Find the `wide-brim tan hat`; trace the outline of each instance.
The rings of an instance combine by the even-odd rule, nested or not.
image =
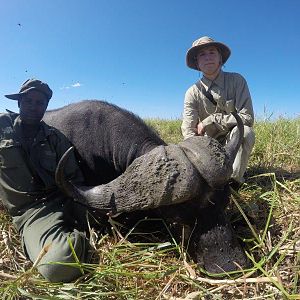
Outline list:
[[[220,51],[222,58],[222,64],[223,64],[227,61],[230,56],[231,52],[230,48],[226,45],[220,42],[218,42],[207,36],[204,36],[194,41],[191,48],[187,51],[186,58],[186,63],[188,67],[193,68],[191,69],[199,70],[197,64],[197,55],[200,50],[204,48],[209,46],[213,46],[217,47]]]
[[[19,92],[17,93],[5,95],[6,98],[14,100],[20,100],[22,96],[31,90],[36,90],[43,94],[47,97],[48,101],[51,99],[52,95],[52,91],[47,84],[37,79],[27,79],[22,85]]]

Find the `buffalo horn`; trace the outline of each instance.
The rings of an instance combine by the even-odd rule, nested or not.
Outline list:
[[[240,117],[236,111],[233,111],[232,114],[236,120],[237,121],[237,125],[238,131],[237,129],[237,134],[234,134],[230,140],[225,146],[225,150],[229,157],[230,163],[232,166],[238,151],[243,141],[244,133],[244,126],[242,121]]]

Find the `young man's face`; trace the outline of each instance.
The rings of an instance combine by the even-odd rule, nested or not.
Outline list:
[[[20,117],[22,121],[23,122],[27,124],[39,124],[39,123],[43,117],[48,105],[48,100],[46,96],[42,93],[36,90],[31,90],[23,96],[22,97],[19,101]]]
[[[205,48],[204,48],[198,52],[197,57],[198,68],[202,71],[204,75],[206,75],[210,76],[218,74],[221,68],[222,64],[221,56],[216,46],[209,46]]]

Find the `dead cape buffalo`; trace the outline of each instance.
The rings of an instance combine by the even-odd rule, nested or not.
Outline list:
[[[153,212],[171,222],[179,222],[186,225],[194,226],[191,247],[193,256],[201,266],[211,273],[217,273],[236,270],[238,265],[242,267],[246,265],[246,259],[243,251],[236,238],[224,213],[229,197],[229,189],[228,184],[232,170],[232,165],[243,136],[243,124],[238,115],[234,113],[239,130],[237,135],[224,147],[215,140],[209,137],[192,137],[176,145],[172,144],[168,145],[150,128],[137,116],[121,108],[103,101],[95,100],[87,100],[47,112],[43,119],[49,124],[57,128],[66,135],[75,147],[86,182],[86,186],[75,186],[65,178],[63,170],[68,153],[64,155],[59,164],[56,175],[57,183],[65,193],[102,215],[106,213],[130,213],[136,211]]]

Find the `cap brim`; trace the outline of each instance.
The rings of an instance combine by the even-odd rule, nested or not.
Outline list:
[[[23,91],[18,93],[5,95],[6,98],[14,100],[20,100],[20,98],[30,90],[36,89],[35,87],[31,87]]]
[[[19,100],[21,98],[22,94],[20,93],[16,93],[18,94],[13,94],[5,95],[6,98],[14,100]]]

